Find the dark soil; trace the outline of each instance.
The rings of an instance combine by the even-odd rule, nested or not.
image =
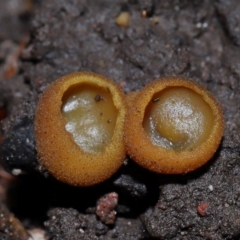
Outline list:
[[[53,240],[94,239],[180,239],[184,240],[217,239],[240,239],[240,81],[240,4],[238,0],[153,1],[137,0],[70,0],[46,0],[37,5],[31,19],[25,20],[31,23],[29,39],[21,53],[17,73],[14,77],[8,79],[4,73],[5,55],[0,53],[0,106],[7,108],[8,116],[0,122],[3,139],[0,150],[0,156],[3,164],[8,171],[14,174],[30,173],[23,176],[9,189],[6,204],[21,221],[27,229],[37,226],[43,227]],[[221,146],[212,160],[202,168],[192,173],[181,176],[172,176],[156,175],[138,167],[129,158],[117,174],[103,184],[85,189],[67,186],[52,179],[37,161],[34,141],[33,128],[34,114],[38,98],[47,86],[57,78],[70,72],[82,70],[96,72],[112,79],[123,87],[125,92],[138,90],[156,78],[175,75],[189,77],[207,88],[221,104],[225,118],[225,130]],[[115,225],[108,226],[100,222],[95,215],[96,201],[109,192],[115,192],[120,196],[117,209],[118,217]],[[21,18],[15,21],[14,16],[21,16],[19,12],[12,15],[0,10],[0,22],[8,16],[7,21],[20,31],[10,31],[11,27],[0,27],[0,51],[4,41],[8,40],[17,46],[25,31]],[[130,13],[130,22],[128,27],[121,27],[115,24],[115,19],[122,10]]]

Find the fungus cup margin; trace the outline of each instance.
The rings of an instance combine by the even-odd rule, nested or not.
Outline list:
[[[49,86],[42,95],[39,100],[35,116],[35,133],[36,147],[40,163],[46,168],[48,172],[58,180],[65,183],[76,186],[90,186],[102,182],[112,176],[119,168],[123,163],[126,153],[123,137],[123,130],[126,112],[126,103],[121,88],[112,81],[98,74],[86,72],[76,72],[64,76],[58,79]],[[76,84],[78,85],[83,83],[96,85],[100,87],[107,88],[110,92],[112,96],[114,105],[118,112],[115,129],[110,143],[106,146],[102,152],[96,153],[91,153],[83,151],[74,141],[72,134],[66,131],[65,126],[66,122],[61,111],[63,94],[69,87]]]
[[[224,121],[223,114],[219,105],[212,95],[203,87],[191,80],[185,78],[173,77],[166,77],[164,78],[160,78],[144,87],[132,100],[127,113],[124,131],[124,138],[126,145],[127,152],[132,159],[144,168],[157,173],[170,174],[184,174],[199,168],[212,158],[218,147],[221,141],[224,128]],[[143,128],[143,121],[146,108],[148,104],[152,99],[155,93],[156,94],[169,87],[184,87],[198,93],[206,102],[210,107],[213,113],[214,120],[212,129],[206,141],[201,144],[197,148],[183,151],[176,151],[172,149],[167,149],[153,144]]]

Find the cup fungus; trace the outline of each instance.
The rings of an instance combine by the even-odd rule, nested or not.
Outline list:
[[[85,72],[79,73],[78,72],[63,76],[50,85],[42,95],[38,104],[35,117],[35,132],[36,146],[39,159],[42,164],[56,179],[69,184],[79,186],[88,186],[99,183],[107,179],[116,172],[121,165],[126,155],[123,137],[123,129],[126,112],[126,106],[123,93],[120,88],[113,82],[100,75]]]
[[[224,121],[222,112],[219,105],[210,93],[201,86],[192,81],[182,78],[170,77],[157,80],[149,84],[138,93],[128,110],[125,126],[125,139],[127,152],[137,163],[146,168],[157,173],[174,174],[186,173],[198,168],[207,162],[215,153],[220,143],[222,137],[224,126]]]

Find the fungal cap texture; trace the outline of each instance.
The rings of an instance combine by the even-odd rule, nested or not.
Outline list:
[[[180,174],[192,171],[198,168],[207,162],[215,153],[221,141],[224,127],[224,118],[220,106],[209,92],[204,88],[198,84],[185,78],[171,77],[159,79],[149,84],[138,93],[128,110],[126,118],[125,128],[124,130],[127,152],[131,157],[134,160],[140,165],[154,172],[168,174]],[[213,120],[212,128],[206,140],[194,148],[183,150],[167,149],[161,146],[154,144],[153,143],[143,127],[143,123],[147,105],[152,101],[154,94],[159,93],[164,90],[173,87],[179,87],[188,89],[193,91],[200,95],[209,106],[212,112]]]
[[[35,132],[36,146],[39,159],[42,165],[58,180],[71,185],[80,186],[90,186],[101,182],[107,179],[115,173],[122,164],[126,154],[123,137],[123,129],[126,112],[126,106],[123,93],[120,88],[112,81],[100,75],[86,72],[78,72],[66,75],[58,79],[50,85],[42,95],[39,101],[35,116]],[[118,112],[118,116],[116,120],[116,124],[111,141],[107,145],[102,152],[92,153],[83,151],[75,142],[72,135],[65,128],[66,122],[61,112],[62,102],[62,98],[65,92],[72,86],[78,84],[90,84],[109,89],[113,99],[113,102]]]

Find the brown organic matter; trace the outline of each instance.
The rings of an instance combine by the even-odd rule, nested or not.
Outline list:
[[[125,138],[128,154],[140,165],[154,172],[170,174],[177,174],[190,172],[198,168],[207,162],[215,153],[220,143],[223,134],[224,122],[222,111],[219,105],[211,94],[206,89],[195,83],[184,78],[172,77],[159,79],[143,88],[135,98],[130,107],[126,118],[125,131]]]
[[[35,118],[35,128],[36,146],[39,159],[43,166],[57,179],[68,184],[80,186],[87,186],[99,183],[107,179],[114,174],[121,165],[125,156],[125,148],[123,138],[123,126],[126,112],[125,101],[121,89],[111,81],[102,76],[96,74],[84,72],[78,72],[63,76],[50,85],[40,98],[37,108]]]

